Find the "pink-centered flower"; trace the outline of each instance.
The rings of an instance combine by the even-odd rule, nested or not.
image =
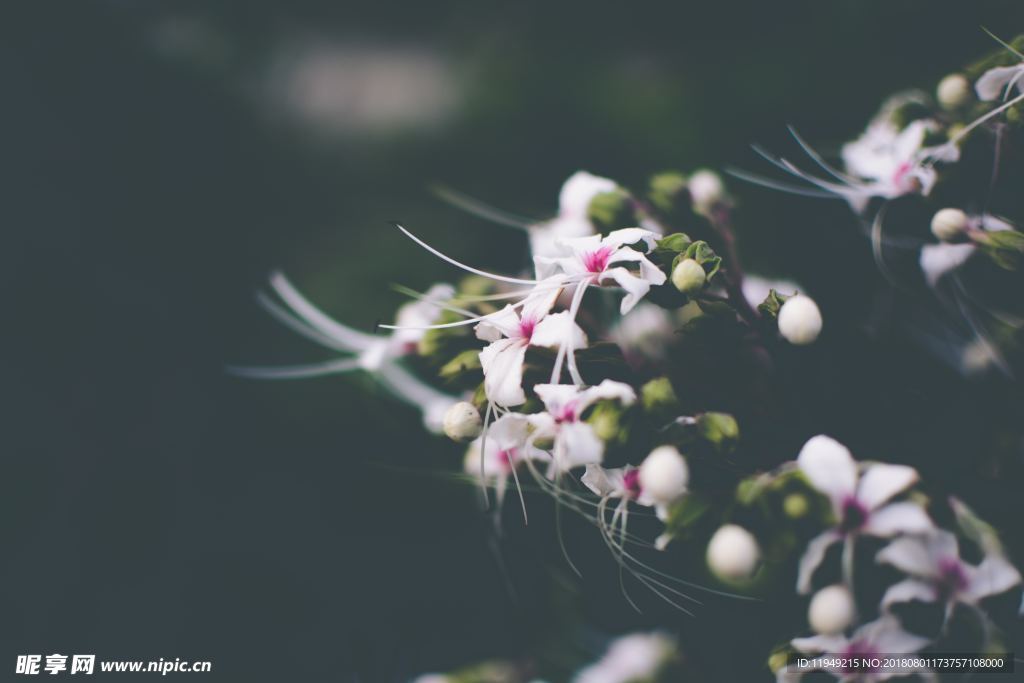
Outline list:
[[[521,383],[526,350],[531,346],[551,348],[565,348],[567,352],[586,347],[587,340],[582,330],[570,317],[569,312],[549,313],[560,291],[556,279],[551,285],[541,284],[525,301],[520,310],[508,305],[501,311],[488,317],[476,326],[476,335],[480,339],[491,343],[480,352],[486,395],[491,402],[504,407],[520,405],[527,400]]]
[[[618,186],[615,181],[582,171],[578,171],[565,181],[561,189],[559,200],[559,210],[557,216],[550,220],[530,227],[529,231],[531,251],[534,256],[549,256],[557,252],[557,242],[562,239],[588,236],[594,234],[595,229],[588,216],[589,205],[597,195],[616,190]]]
[[[598,400],[616,400],[627,406],[633,403],[636,397],[634,390],[627,384],[605,379],[599,385],[583,389],[572,385],[556,384],[540,384],[533,388],[544,403],[546,411],[528,416],[535,429],[534,439],[551,438],[553,442],[551,470],[552,474],[564,472],[576,467],[591,464],[598,464],[603,460],[604,444],[590,424],[582,420],[583,413]]]
[[[928,639],[905,631],[894,617],[886,615],[877,620],[864,625],[848,637],[838,634],[793,639],[790,644],[799,652],[812,655],[828,655],[840,658],[873,658],[879,655],[892,654],[907,654],[919,651],[931,643]],[[873,670],[853,670],[836,667],[825,669],[843,683],[873,683],[908,674],[907,670],[881,669]],[[797,680],[799,676],[786,671],[785,667],[779,672],[778,680],[787,682]]]
[[[526,460],[550,461],[550,454],[533,446],[530,437],[532,428],[526,415],[518,413],[507,413],[490,424],[486,436],[478,438],[471,443],[467,451],[464,463],[465,472],[487,484],[493,484],[500,504],[507,486],[508,479],[513,475],[513,469]]]
[[[876,557],[878,562],[891,565],[911,576],[889,587],[882,600],[882,607],[887,609],[893,604],[912,601],[944,603],[950,609],[957,603],[975,606],[984,598],[1003,593],[1021,582],[1021,574],[1001,553],[988,551],[978,565],[969,564],[960,557],[958,542],[954,534],[943,529],[927,536],[898,538],[880,551]]]
[[[885,464],[868,464],[858,473],[858,466],[845,446],[827,436],[821,435],[812,438],[803,446],[796,464],[812,486],[830,499],[836,525],[810,541],[800,561],[797,588],[800,593],[810,592],[812,575],[833,543],[844,541],[848,546],[856,536],[865,535],[887,538],[903,533],[924,533],[933,530],[933,524],[924,510],[914,502],[889,502],[893,497],[909,488],[918,480],[918,472],[909,466]]]

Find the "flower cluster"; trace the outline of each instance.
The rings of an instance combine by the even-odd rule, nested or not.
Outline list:
[[[845,446],[825,435],[809,438],[793,460],[792,444],[749,447],[739,432],[746,419],[770,425],[773,385],[783,373],[776,359],[799,363],[825,331],[821,309],[794,284],[745,275],[734,247],[734,202],[717,173],[703,169],[691,174],[661,173],[639,191],[582,171],[565,181],[554,218],[526,223],[452,192],[446,196],[469,210],[523,228],[532,256],[521,272],[502,274],[462,262],[398,225],[400,233],[462,274],[458,286],[434,285],[372,333],[349,328],[313,305],[283,275],[275,274],[261,303],[280,323],[341,356],[315,365],[234,369],[247,377],[286,379],[365,371],[397,397],[421,410],[425,426],[463,445],[462,473],[481,488],[485,502],[497,516],[514,489],[526,520],[533,489],[592,524],[625,576],[684,613],[696,602],[688,588],[746,598],[780,585],[790,602],[806,605],[806,618],[779,638],[810,629],[814,635],[786,640],[768,660],[779,681],[799,678],[785,663],[795,653],[909,653],[942,646],[965,611],[982,626],[978,652],[1005,646],[986,602],[1019,588],[1021,578],[993,531],[956,498],[941,503],[930,498],[914,467],[856,460]],[[810,174],[784,158],[761,154],[805,186],[739,175],[800,194],[843,198],[867,222],[879,264],[885,267],[884,246],[899,240],[885,214],[899,201],[942,202],[929,215],[928,242],[915,241],[924,283],[938,291],[978,252],[1003,269],[1015,271],[1024,253],[1024,238],[1013,222],[980,203],[945,204],[947,184],[968,156],[966,146],[1023,102],[1024,57],[1008,44],[1012,63],[988,63],[981,73],[944,78],[934,98],[909,93],[889,100],[859,138],[841,147],[842,170],[829,164],[794,132],[794,138],[821,172]],[[675,655],[669,640],[658,634],[629,636],[576,676],[578,683],[654,680]],[[666,561],[679,546],[689,549],[717,588],[683,581]],[[431,680],[524,680],[515,667]],[[938,621],[927,628],[908,622],[906,611],[922,604],[939,607]],[[835,671],[838,680],[885,680],[887,672]],[[733,410],[740,395],[761,403],[755,411]],[[639,609],[623,584],[623,598]]]

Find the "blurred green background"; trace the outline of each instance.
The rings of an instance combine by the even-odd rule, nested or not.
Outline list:
[[[0,459],[0,671],[12,667],[16,653],[96,653],[100,659],[210,659],[215,680],[404,681],[417,672],[536,650],[564,586],[550,580],[564,571],[548,529],[513,523],[501,551],[471,489],[436,474],[460,466],[459,448],[421,432],[418,415],[375,391],[365,378],[258,384],[225,376],[224,365],[302,362],[324,357],[266,319],[251,297],[273,267],[282,267],[315,302],[353,326],[370,329],[402,302],[391,283],[421,288],[457,274],[401,237],[386,221],[400,220],[447,253],[490,270],[518,270],[527,254],[523,236],[444,206],[427,189],[438,181],[512,211],[540,217],[554,213],[560,182],[581,168],[639,187],[651,172],[704,166],[761,168],[749,143],[784,149],[790,122],[828,153],[859,132],[885,95],[907,86],[926,86],[994,46],[981,27],[1012,37],[1024,27],[1020,1],[560,3],[264,1],[211,2],[112,0],[105,2],[9,2],[2,9],[3,137],[2,263],[4,293],[3,453]],[[1020,418],[1019,392],[999,378],[969,385],[876,317],[879,279],[847,206],[778,195],[737,182],[742,259],[755,271],[795,278],[822,302],[832,341],[814,356],[805,381],[809,405],[794,420],[794,438],[828,430],[868,457],[890,457],[918,464],[942,485],[986,469],[981,435]],[[734,623],[770,619],[772,607],[713,603],[690,619],[659,610],[637,617],[619,597],[584,583],[579,599],[593,635],[666,622],[683,633],[683,650],[706,660],[707,681],[717,677],[714,659],[736,647]],[[1009,472],[986,472],[964,496],[987,514],[1018,521],[1021,507],[985,509],[989,491],[1019,489]],[[510,595],[497,554],[517,589]],[[611,564],[599,551],[587,562]]]

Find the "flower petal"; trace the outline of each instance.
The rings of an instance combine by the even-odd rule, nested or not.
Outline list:
[[[936,591],[932,585],[915,579],[907,579],[889,587],[881,600],[881,608],[886,611],[894,604],[914,601],[927,602],[934,602],[937,598]]]
[[[979,98],[984,101],[991,101],[1001,97],[1006,86],[1024,70],[1024,65],[1019,64],[1013,66],[995,67],[985,72],[977,81],[975,85],[975,90]]]
[[[968,587],[965,592],[967,597],[975,601],[993,595],[997,595],[1011,589],[1021,582],[1021,576],[1017,569],[1003,556],[996,554],[991,554],[986,556],[978,566],[969,572]]]
[[[595,494],[602,497],[620,495],[624,492],[624,469],[606,469],[596,464],[588,464],[585,472],[580,481]]]
[[[871,513],[863,530],[866,534],[882,537],[890,537],[900,533],[920,534],[929,532],[934,529],[932,522],[924,510],[917,503],[907,502],[898,502],[886,506]]]
[[[901,626],[899,621],[891,615],[885,615],[875,621],[865,625],[858,629],[851,640],[865,642],[871,645],[874,651],[882,653],[895,653],[899,654],[915,652],[922,649],[931,643],[929,639],[906,632]]]
[[[523,339],[501,339],[490,344],[480,352],[480,359],[485,378],[484,382],[485,392],[489,400],[501,406],[519,406],[527,400],[522,387],[522,374],[527,345]]]
[[[942,244],[929,244],[922,247],[919,259],[920,267],[928,284],[934,287],[946,273],[962,265],[975,252],[976,248],[973,244]]]
[[[563,183],[559,197],[559,216],[568,216],[582,218],[587,218],[589,205],[598,194],[615,191],[618,186],[614,180],[594,175],[585,171],[577,171]]]
[[[637,276],[627,269],[622,267],[616,267],[605,270],[602,275],[602,279],[609,278],[615,281],[626,293],[622,300],[620,307],[620,314],[625,315],[648,293],[651,285],[649,281]]]
[[[834,531],[829,530],[812,539],[808,544],[800,560],[798,573],[797,588],[798,593],[805,594],[811,590],[811,582],[814,572],[821,563],[829,547],[841,538]]]
[[[918,481],[918,473],[914,468],[902,465],[875,464],[868,467],[861,477],[857,490],[857,499],[870,510],[875,509]]]
[[[513,338],[521,336],[520,331],[520,316],[511,305],[507,305],[502,309],[488,316],[474,327],[477,338],[485,341],[494,342],[503,336]]]
[[[615,247],[630,245],[640,242],[644,243],[648,249],[653,249],[656,245],[658,235],[649,230],[634,227],[621,229],[610,232],[603,240],[602,244]]]
[[[797,459],[797,464],[813,487],[830,497],[834,502],[854,493],[857,480],[856,464],[847,448],[834,439],[824,435],[818,435],[810,439],[803,447]]]
[[[568,312],[563,312],[547,315],[536,326],[530,339],[530,344],[538,347],[556,348],[564,346],[569,349],[576,349],[585,348],[587,344],[587,338],[583,331],[574,321]]]
[[[935,576],[938,570],[938,559],[924,539],[912,537],[902,537],[893,541],[877,553],[876,562],[890,565],[907,574],[920,577],[930,577]]]
[[[818,635],[813,637],[797,638],[791,640],[791,644],[798,652],[811,654],[820,653],[840,653],[844,651],[850,642],[841,635]]]
[[[560,469],[567,470],[579,466],[590,464],[598,464],[603,460],[604,443],[596,434],[590,424],[581,422],[562,424],[557,434],[556,457],[560,460],[556,464]]]
[[[636,393],[630,385],[621,382],[605,379],[599,384],[581,391],[576,403],[578,412],[582,413],[587,407],[600,400],[617,400],[625,406],[631,405],[636,399]]]

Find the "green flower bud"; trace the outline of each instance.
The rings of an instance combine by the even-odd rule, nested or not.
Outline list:
[[[641,398],[641,404],[646,412],[664,412],[675,413],[679,408],[679,402],[670,380],[666,377],[659,377],[651,380],[643,385],[640,390]]]
[[[680,291],[686,294],[691,295],[699,293],[704,287],[706,280],[706,274],[702,266],[694,259],[687,258],[682,260],[673,268],[671,280],[674,286]]]
[[[618,229],[635,226],[637,222],[631,197],[626,191],[619,189],[613,191],[600,193],[593,198],[588,206],[587,214],[588,218],[594,225],[598,232],[606,233]]]
[[[684,175],[678,172],[665,172],[651,177],[649,185],[648,197],[651,203],[661,212],[670,216],[684,210],[689,210],[691,199],[687,186],[687,181]]]
[[[807,499],[803,494],[797,493],[792,493],[783,498],[783,510],[786,516],[792,519],[799,519],[806,515],[809,510],[809,503]]]
[[[620,403],[613,401],[602,401],[596,405],[587,421],[592,427],[596,435],[604,441],[610,441],[622,435],[621,422],[622,409]]]
[[[697,417],[697,425],[703,438],[721,450],[731,450],[739,439],[739,430],[738,423],[731,414],[717,412],[707,412]]]

